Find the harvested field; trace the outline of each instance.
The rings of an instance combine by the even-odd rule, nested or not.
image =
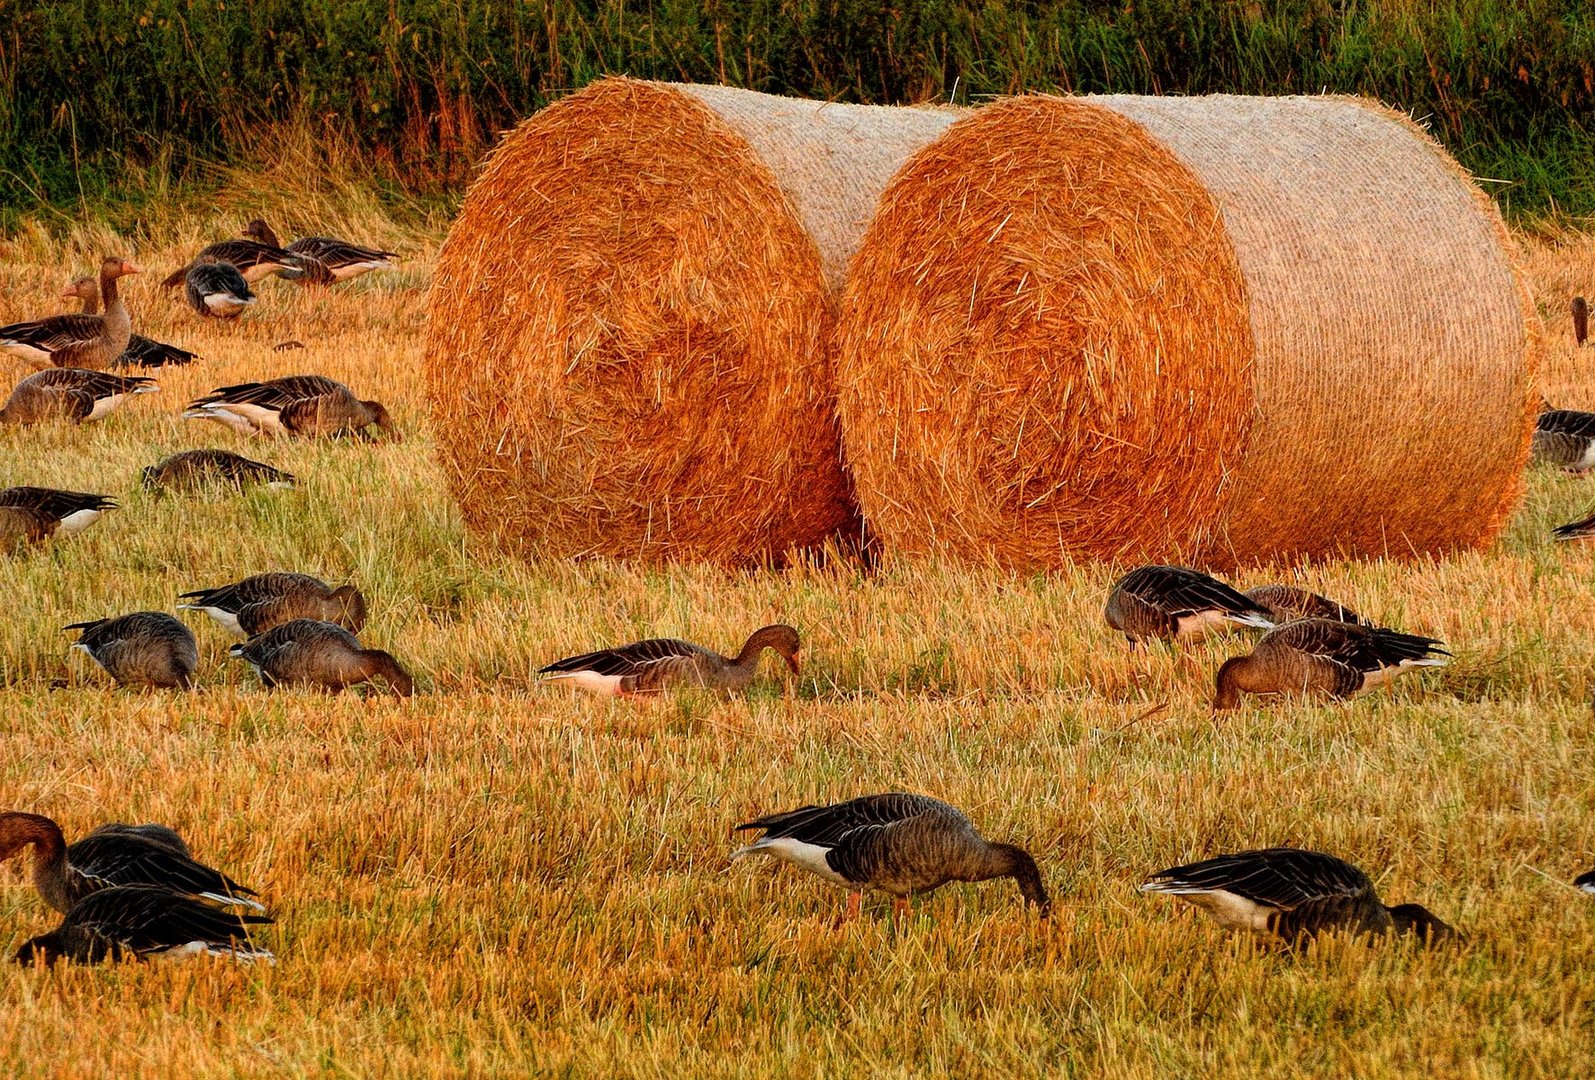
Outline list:
[[[182,829],[197,851],[260,890],[280,922],[261,937],[282,959],[271,969],[214,962],[0,973],[0,1074],[37,1077],[476,1076],[1189,1075],[1570,1076],[1595,1056],[1595,903],[1564,883],[1595,864],[1595,757],[1590,754],[1595,545],[1552,547],[1547,530],[1595,506],[1595,481],[1531,472],[1524,503],[1493,548],[1398,563],[1324,561],[1247,569],[1236,581],[1300,580],[1374,618],[1451,642],[1454,666],[1347,705],[1281,703],[1210,716],[1211,672],[1241,641],[1218,639],[1180,654],[1129,654],[1099,621],[1113,567],[1079,564],[1036,576],[919,562],[868,579],[844,568],[782,573],[584,563],[523,564],[470,541],[435,460],[420,372],[425,300],[439,234],[405,238],[405,270],[317,296],[274,281],[238,328],[199,324],[142,278],[128,284],[141,329],[206,357],[106,422],[80,429],[0,430],[0,476],[117,494],[124,505],[80,536],[0,565],[9,614],[0,624],[0,806],[53,815],[74,836],[105,820],[161,821]],[[262,692],[214,625],[197,617],[202,690],[190,697],[120,693],[67,646],[63,623],[140,607],[169,608],[177,592],[276,567],[360,582],[372,603],[365,639],[411,664],[421,692],[409,701]],[[902,924],[876,899],[857,923],[837,928],[842,892],[783,865],[727,861],[729,827],[761,811],[892,788],[926,791],[962,805],[991,836],[1029,845],[1057,896],[1050,924],[1025,914],[1010,883],[947,887]],[[1364,865],[1390,902],[1421,901],[1472,935],[1466,946],[1434,952],[1333,942],[1289,957],[1222,935],[1188,909],[1134,892],[1144,873],[1217,850],[1286,842],[1334,850]],[[775,661],[746,701],[687,696],[651,705],[593,700],[534,682],[538,665],[574,651],[660,632],[730,649],[752,627],[781,617],[806,634],[805,674],[785,687]],[[318,370],[388,403],[410,437],[403,444],[243,443],[225,430],[176,420],[179,405],[213,385]],[[1572,237],[1532,248],[1528,262],[1548,328],[1547,393],[1558,404],[1595,409],[1594,353],[1572,351],[1565,292],[1595,292],[1595,244]],[[134,490],[136,469],[177,448],[233,447],[301,475],[299,491],[160,500]],[[71,248],[18,238],[0,268],[0,319],[34,314],[108,243],[98,234]],[[0,948],[10,950],[54,921],[15,862],[0,866]],[[191,245],[134,252],[152,271],[178,262]],[[392,241],[374,221],[358,238]]]

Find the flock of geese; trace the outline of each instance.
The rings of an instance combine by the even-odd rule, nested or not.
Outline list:
[[[183,838],[162,824],[108,824],[69,846],[56,823],[37,814],[0,813],[0,863],[31,847],[36,890],[63,918],[57,929],[26,941],[15,957],[24,964],[206,954],[270,961],[273,955],[252,941],[252,928],[271,921],[253,891],[195,859]],[[1417,669],[1443,666],[1448,655],[1440,640],[1377,626],[1334,600],[1281,583],[1240,591],[1207,574],[1179,566],[1149,565],[1132,570],[1112,585],[1103,615],[1134,649],[1150,641],[1189,642],[1220,630],[1264,630],[1249,653],[1227,659],[1214,674],[1214,710],[1237,708],[1243,695],[1303,694],[1345,699]],[[760,835],[729,856],[771,855],[848,890],[846,917],[858,916],[865,889],[890,894],[899,910],[948,883],[1012,878],[1024,900],[1045,916],[1052,903],[1035,858],[1019,846],[985,839],[962,811],[928,795],[893,792],[771,814],[734,827]],[[1226,926],[1291,946],[1328,931],[1364,935],[1406,933],[1430,944],[1458,934],[1420,904],[1384,905],[1366,873],[1336,856],[1290,847],[1228,853],[1150,874],[1140,889],[1180,897]],[[176,608],[205,614],[242,640],[229,653],[254,667],[264,684],[337,690],[364,684],[402,696],[413,692],[413,677],[392,655],[360,644],[368,608],[360,589],[297,573],[273,572],[182,594]],[[63,295],[82,299],[84,311],[0,328],[0,349],[49,367],[22,380],[0,412],[0,422],[97,421],[131,395],[155,389],[148,377],[111,375],[104,367],[155,367],[194,360],[188,351],[135,336],[116,282],[140,269],[124,258],[108,257],[97,280],[76,278]],[[549,679],[602,695],[637,698],[690,687],[734,694],[751,685],[766,650],[800,673],[800,635],[792,626],[777,623],[756,630],[733,657],[677,639],[651,639],[559,659],[539,671]],[[234,317],[254,300],[247,284],[273,273],[308,284],[329,284],[391,264],[392,254],[313,236],[280,248],[269,227],[257,219],[242,238],[212,245],[164,281],[169,288],[183,283],[194,310],[211,317]],[[223,387],[189,404],[183,417],[214,420],[246,435],[400,437],[386,408],[321,375],[300,375]],[[199,655],[193,633],[171,613],[143,611],[73,624],[81,648],[121,686],[190,689]],[[0,490],[0,542],[13,549],[85,528],[116,503],[109,496],[31,487]],[[292,486],[293,476],[223,449],[178,453],[142,470],[141,482],[159,491],[215,484]],[[1595,465],[1595,414],[1545,408],[1534,438],[1535,457],[1581,472]],[[1557,530],[1563,538],[1595,534],[1593,518]],[[1573,883],[1595,895],[1595,870]]]

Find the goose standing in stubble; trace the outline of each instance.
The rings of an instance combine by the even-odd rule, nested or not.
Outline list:
[[[212,486],[225,486],[240,490],[254,483],[277,488],[293,488],[296,482],[294,475],[229,451],[214,449],[196,449],[173,454],[140,471],[143,486],[153,491],[170,490],[197,491]]]
[[[4,406],[0,406],[0,424],[30,425],[53,421],[81,424],[100,420],[119,407],[131,395],[158,392],[159,388],[151,377],[123,376],[107,372],[73,368],[51,368],[25,377],[16,384]]]
[[[308,236],[295,239],[283,249],[301,258],[300,269],[284,273],[284,277],[305,284],[329,285],[342,282],[375,270],[393,269],[397,253],[365,247],[332,237],[320,236]],[[244,235],[266,244],[277,245],[277,235],[264,220],[256,218],[247,224]]]
[[[743,692],[754,679],[763,650],[770,649],[785,659],[794,676],[799,673],[800,640],[796,630],[784,624],[773,624],[752,633],[735,659],[706,648],[677,639],[651,639],[561,659],[541,669],[539,673],[600,695],[629,696],[692,687],[728,692]]]
[[[162,288],[169,289],[185,284],[195,270],[205,266],[224,265],[232,267],[243,281],[251,285],[272,275],[288,271],[298,271],[301,260],[274,244],[263,243],[256,239],[245,237],[220,241],[206,246],[189,262],[178,268],[162,281]]]
[[[122,687],[174,689],[191,689],[198,662],[197,643],[191,631],[173,616],[162,612],[141,611],[118,617],[69,624],[65,629],[82,631],[81,638],[72,646],[85,652]]]
[[[184,281],[184,294],[191,308],[202,317],[235,320],[249,307],[258,301],[244,277],[235,266],[226,262],[204,262],[187,271]]]
[[[72,908],[54,931],[28,939],[14,956],[16,964],[52,964],[61,959],[88,965],[130,956],[142,959],[180,959],[203,954],[247,962],[257,960],[273,962],[273,953],[251,943],[249,926],[274,922],[268,915],[227,912],[158,887],[119,886],[92,893]]]
[[[0,814],[0,863],[10,859],[32,845],[32,879],[39,894],[52,908],[65,913],[90,893],[115,885],[145,885],[204,898],[222,904],[265,910],[252,896],[258,895],[220,871],[193,859],[183,838],[166,826],[107,824],[68,846],[58,823],[42,815],[14,811]]]
[[[386,651],[364,648],[355,636],[336,624],[310,619],[299,619],[283,624],[231,647],[228,654],[251,664],[267,688],[282,686],[312,688],[336,693],[353,685],[368,684],[379,686],[402,698],[413,694],[413,680],[396,658]]]
[[[1214,710],[1237,709],[1242,693],[1263,695],[1302,694],[1346,698],[1386,683],[1416,668],[1444,666],[1449,656],[1441,640],[1328,619],[1303,619],[1285,625],[1261,637],[1250,655],[1228,659],[1217,671]]]
[[[117,285],[119,278],[141,272],[137,266],[128,260],[112,256],[102,260],[99,278],[99,291],[107,305],[104,314],[66,314],[0,327],[0,351],[16,356],[33,365],[96,370],[107,368],[127,349],[131,334],[131,319]]]
[[[355,634],[363,630],[367,616],[366,600],[359,589],[351,584],[334,587],[312,575],[279,571],[255,575],[221,587],[196,590],[180,594],[178,609],[203,611],[230,632],[247,636],[258,635],[290,621],[305,619],[332,622]]]
[[[1223,582],[1201,572],[1179,566],[1149,565],[1132,570],[1115,583],[1106,602],[1105,617],[1109,626],[1123,634],[1133,647],[1150,638],[1183,641],[1196,640],[1225,625],[1269,629],[1274,625],[1266,608]]]
[[[986,841],[962,812],[941,800],[918,794],[888,793],[774,814],[736,826],[736,831],[759,829],[765,832],[760,839],[731,853],[732,861],[758,853],[776,857],[849,890],[847,917],[858,915],[864,888],[892,894],[897,912],[906,913],[912,896],[927,895],[951,881],[977,882],[1000,878],[1014,878],[1024,898],[1046,915],[1051,903],[1034,859],[1020,846]]]
[[[31,486],[16,486],[0,490],[0,510],[24,512],[30,519],[43,523],[48,535],[58,531],[65,535],[74,535],[87,528],[100,518],[104,511],[117,508],[117,504],[111,497],[97,494]]]
[[[1455,931],[1419,904],[1384,906],[1365,872],[1339,858],[1318,852],[1283,847],[1230,854],[1154,873],[1140,887],[1142,891],[1176,896],[1203,910],[1223,926],[1291,944],[1334,930],[1357,935],[1414,934],[1428,944],[1457,935]]]
[[[134,333],[130,337],[126,348],[109,366],[121,368],[135,367],[152,368],[190,364],[198,357],[193,352]],[[62,292],[61,298],[81,300],[81,313],[91,315],[98,314],[100,309],[100,290],[96,278],[85,276],[74,279]]]
[[[321,375],[299,375],[222,387],[190,403],[183,418],[214,420],[244,435],[266,434],[307,438],[347,435],[371,438],[368,429],[373,427],[395,443],[403,439],[387,409],[379,401],[359,399],[346,385]]]

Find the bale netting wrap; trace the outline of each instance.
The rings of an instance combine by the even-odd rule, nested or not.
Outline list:
[[[1042,568],[1075,558],[1187,560],[1217,566],[1277,557],[1403,555],[1483,545],[1499,530],[1515,501],[1533,422],[1532,363],[1538,339],[1500,215],[1456,165],[1418,126],[1375,104],[1343,97],[1034,97],[1005,100],[961,121],[914,157],[893,181],[855,261],[838,332],[838,392],[846,455],[864,514],[888,551]]]
[[[734,89],[605,79],[551,106],[506,135],[471,188],[441,252],[431,296],[426,375],[442,464],[470,528],[516,553],[554,557],[599,555],[648,561],[765,562],[823,541],[857,518],[841,459],[829,357],[837,287],[888,179],[911,153],[940,134],[956,117],[941,111],[853,107],[778,98]]]

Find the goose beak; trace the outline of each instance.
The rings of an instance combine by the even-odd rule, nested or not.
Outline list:
[[[124,260],[122,263],[122,271],[124,275],[128,275],[142,273],[142,268],[130,261]]]

